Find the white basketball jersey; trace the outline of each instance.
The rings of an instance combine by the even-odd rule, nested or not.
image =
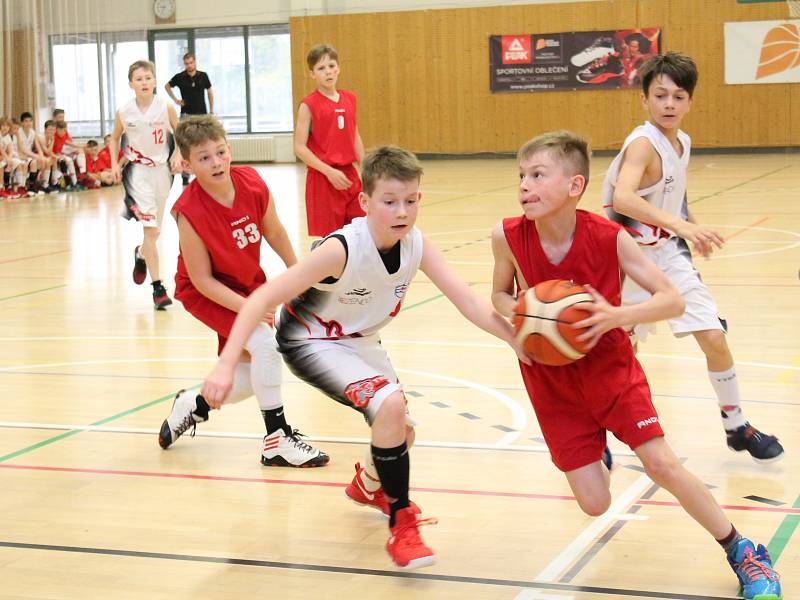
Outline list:
[[[130,162],[143,164],[147,166],[154,166],[166,164],[169,158],[172,129],[169,119],[167,103],[163,96],[155,95],[153,101],[146,111],[142,112],[137,106],[135,98],[119,109],[119,115],[123,125],[126,137],[126,144],[123,149],[125,156]]]
[[[36,138],[36,133],[33,128],[26,134],[23,128],[19,127],[17,136],[22,147],[28,152],[33,152],[34,142]]]
[[[641,137],[647,138],[661,158],[662,174],[661,179],[653,185],[637,191],[638,195],[651,204],[673,215],[680,216],[685,198],[687,183],[687,173],[691,142],[690,137],[682,131],[678,130],[678,139],[684,152],[679,156],[672,144],[658,128],[648,121],[635,129],[626,139],[620,152],[611,163],[603,183],[602,192],[603,206],[609,219],[620,223],[639,234],[634,236],[639,245],[657,246],[669,238],[674,237],[674,233],[657,226],[640,222],[616,213],[613,209],[613,196],[624,153],[632,142]]]
[[[16,139],[9,134],[0,137],[0,144],[6,152],[11,154],[12,157],[18,157],[18,150],[16,144]]]
[[[318,283],[283,307],[279,313],[277,333],[285,340],[324,339],[366,336],[375,333],[388,323],[399,311],[409,285],[416,273],[422,258],[423,240],[421,232],[415,227],[400,241],[400,267],[395,273],[388,273],[367,226],[367,217],[360,217],[331,235],[341,234],[347,242],[347,261],[341,277],[334,284]]]

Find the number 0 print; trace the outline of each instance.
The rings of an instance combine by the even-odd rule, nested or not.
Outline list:
[[[343,128],[344,130],[345,123],[344,116],[342,115],[338,115],[337,119],[338,129],[342,130]]]

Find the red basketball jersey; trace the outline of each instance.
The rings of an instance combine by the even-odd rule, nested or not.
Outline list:
[[[617,236],[620,226],[604,218],[582,210],[576,210],[576,228],[571,248],[558,266],[550,263],[541,245],[534,222],[522,216],[504,219],[503,224],[506,239],[526,281],[517,283],[518,289],[526,289],[546,280],[557,279],[573,280],[577,284],[589,284],[601,293],[610,304],[618,306],[621,301],[621,277],[617,253]]]
[[[311,113],[311,126],[307,143],[308,148],[320,159],[327,164],[333,166],[342,166],[351,164],[357,161],[355,146],[356,120],[356,99],[354,93],[344,90],[338,90],[339,96],[339,101],[335,102],[318,91],[313,92],[304,98],[302,102],[307,105]]]
[[[179,214],[186,218],[203,241],[210,257],[213,276],[220,282],[243,296],[247,296],[259,286],[266,282],[266,276],[260,266],[260,247],[263,234],[262,226],[269,200],[269,192],[265,183],[253,168],[234,166],[229,170],[235,190],[235,199],[231,209],[223,206],[208,195],[194,179],[175,203],[171,212],[176,219]],[[182,255],[178,256],[175,297],[185,303],[199,293],[191,283]]]
[[[563,366],[549,366],[535,363],[530,366],[520,363],[521,374],[554,462],[562,471],[569,471],[600,460],[605,444],[605,432],[609,431],[633,448],[663,433],[659,425],[644,372],[635,357],[627,335],[620,327],[605,333],[594,348],[583,358]],[[620,305],[621,274],[617,251],[617,239],[620,225],[579,209],[576,213],[576,228],[571,248],[558,266],[550,263],[543,250],[534,223],[523,216],[503,220],[504,234],[526,282],[517,282],[519,286],[533,286],[548,279],[564,279],[591,285],[613,305]]]

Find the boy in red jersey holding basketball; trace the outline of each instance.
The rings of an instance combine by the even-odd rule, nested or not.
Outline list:
[[[285,303],[278,316],[277,340],[286,363],[296,375],[335,400],[362,413],[371,427],[371,448],[346,493],[351,500],[389,512],[390,537],[385,547],[396,565],[404,570],[434,564],[435,553],[421,541],[417,528],[426,521],[418,520],[419,509],[409,499],[410,464],[408,450],[415,436],[409,421],[406,400],[395,372],[380,341],[379,331],[399,313],[408,287],[417,270],[421,269],[467,319],[482,329],[512,344],[513,328],[450,270],[442,255],[415,226],[421,192],[419,186],[422,168],[413,153],[390,145],[369,152],[363,163],[363,190],[359,201],[368,216],[359,218],[319,242],[305,259],[254,292],[241,309],[220,359],[203,386],[203,395],[212,407],[223,401],[231,388],[235,362],[244,341],[269,307]]]
[[[510,318],[515,310],[515,292],[552,279],[567,279],[586,286],[595,302],[581,306],[592,314],[572,327],[589,328],[576,339],[588,342],[589,352],[576,362],[562,366],[521,365],[522,376],[555,465],[564,473],[582,511],[594,516],[604,513],[610,505],[609,474],[601,460],[607,430],[632,448],[652,480],[675,496],[684,509],[720,543],[741,583],[745,599],[780,599],[780,584],[765,548],[739,535],[702,482],[683,467],[667,443],[651,400],[649,386],[622,326],[680,316],[685,306],[679,293],[662,272],[642,254],[635,241],[618,224],[576,208],[588,180],[589,162],[587,142],[568,131],[540,135],[523,145],[518,154],[520,172],[519,199],[524,215],[503,220],[492,232],[492,246],[495,259],[492,300],[497,311]],[[639,304],[621,306],[621,277],[623,273],[649,291],[651,298]]]
[[[259,262],[262,237],[288,267],[298,262],[288,236],[278,217],[270,191],[256,171],[249,167],[232,167],[230,151],[222,125],[212,116],[197,116],[180,122],[175,132],[175,139],[183,157],[182,167],[197,177],[180,196],[171,210],[178,224],[180,246],[175,296],[193,316],[218,333],[218,352],[222,351],[238,311],[244,306],[246,297],[267,280]],[[301,441],[299,433],[286,423],[280,389],[282,368],[271,323],[273,310],[265,311],[238,352],[233,366],[233,389],[225,403],[236,403],[255,394],[259,403],[267,431],[260,461],[266,466],[315,467],[328,464],[329,456]],[[186,430],[209,418],[209,407],[202,395],[181,390],[176,396],[171,413],[163,423],[159,435],[159,444],[166,449]]]
[[[305,193],[308,230],[309,236],[323,237],[347,224],[354,218],[364,215],[359,203],[361,181],[354,163],[360,163],[364,155],[364,148],[356,123],[356,97],[351,91],[337,90],[336,85],[340,69],[336,50],[327,44],[320,44],[309,50],[307,62],[311,75],[317,85],[317,90],[305,97],[299,106],[294,138],[294,153],[308,166]]]
[[[691,140],[679,127],[684,116],[689,112],[698,75],[694,61],[686,55],[670,52],[652,57],[639,69],[642,80],[642,101],[650,120],[635,129],[625,141],[622,150],[609,167],[603,186],[603,203],[610,218],[628,227],[645,253],[666,275],[682,294],[686,303],[686,313],[667,322],[677,338],[692,334],[705,355],[710,381],[717,397],[729,449],[738,452],[746,451],[758,462],[770,462],[781,459],[785,451],[776,437],[761,432],[747,422],[743,415],[735,363],[726,339],[726,323],[719,317],[715,300],[692,263],[691,254],[684,240],[692,243],[699,254],[709,257],[716,247],[722,247],[724,240],[715,230],[695,223],[688,211],[686,189]],[[622,291],[625,305],[640,302],[648,298],[648,291],[627,280]],[[635,327],[636,338],[644,342],[649,326]]]

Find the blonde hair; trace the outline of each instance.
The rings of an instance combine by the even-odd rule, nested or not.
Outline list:
[[[423,173],[423,169],[416,156],[408,150],[395,146],[388,145],[371,150],[366,156],[362,164],[362,188],[365,194],[371,195],[374,191],[378,179],[397,180],[402,182],[419,181]]]
[[[517,154],[518,162],[526,159],[543,150],[548,151],[553,159],[560,163],[564,172],[570,175],[582,175],[588,185],[589,175],[589,162],[590,152],[588,142],[582,137],[570,131],[562,130],[542,134],[531,139],[520,148]]]
[[[155,78],[155,67],[153,63],[147,60],[138,60],[130,65],[128,72],[128,80],[132,82],[132,77],[134,72],[138,69],[142,69],[149,70],[152,74]]]
[[[191,148],[210,140],[213,141],[226,141],[226,135],[223,125],[214,117],[209,115],[202,115],[200,116],[193,116],[180,121],[174,133],[175,140],[183,158],[188,161]]]

